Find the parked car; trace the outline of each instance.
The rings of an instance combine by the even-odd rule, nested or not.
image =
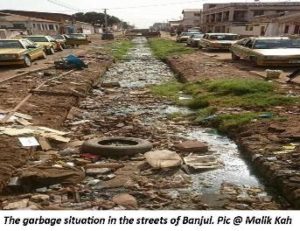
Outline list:
[[[211,50],[222,50],[222,49],[226,50],[230,49],[231,45],[236,42],[239,38],[240,37],[236,34],[228,33],[206,33],[203,37],[199,42],[199,48],[201,49],[203,48]]]
[[[181,43],[186,42],[187,42],[188,38],[192,35],[194,34],[198,34],[200,32],[182,32],[178,37],[177,35],[176,41]]]
[[[101,38],[103,40],[114,40],[114,34],[111,32],[103,32]]]
[[[193,47],[198,47],[199,43],[199,41],[203,38],[204,34],[200,33],[196,33],[198,34],[194,34],[189,37],[187,41],[187,45]]]
[[[39,45],[43,46],[46,53],[46,54],[50,55],[55,53],[56,50],[63,50],[63,49],[59,42],[55,41],[55,39],[50,36],[40,35],[28,35],[23,37],[26,38],[30,40]]]
[[[60,43],[63,49],[67,48],[66,47],[66,39],[63,35],[59,34],[57,35],[56,35],[53,37],[56,41]]]
[[[79,47],[79,45],[86,45],[90,43],[91,43],[91,42],[88,37],[88,36],[82,33],[73,33],[71,34],[65,34],[64,36],[66,40],[66,45],[69,46],[76,47],[74,46]]]
[[[232,60],[236,60],[243,59],[248,60],[259,66],[264,66],[293,65],[300,66],[300,38],[278,37],[251,37],[240,40],[231,47]]]
[[[40,46],[27,39],[11,39],[7,40],[5,39],[1,39],[0,42],[0,65],[22,65],[26,67],[32,66],[31,65],[33,60],[35,60],[41,58],[46,58],[46,55],[42,46]]]

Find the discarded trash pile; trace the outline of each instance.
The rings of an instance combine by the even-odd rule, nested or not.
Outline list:
[[[65,129],[68,133],[37,127],[26,127],[28,133],[52,139],[48,148],[42,145],[34,152],[37,159],[32,159],[28,166],[19,169],[6,188],[6,192],[19,192],[17,196],[1,196],[1,208],[6,209],[150,209],[216,209],[220,208],[235,209],[277,209],[286,206],[278,203],[265,190],[255,177],[251,176],[246,164],[240,159],[236,145],[226,138],[212,133],[212,131],[194,127],[186,121],[174,122],[167,116],[175,110],[181,110],[160,99],[154,98],[143,86],[171,79],[173,75],[166,66],[153,58],[144,38],[139,38],[134,40],[136,46],[130,53],[126,62],[117,64],[105,75],[103,83],[120,83],[111,85],[100,84],[88,97],[81,101],[78,108],[72,107],[65,122]],[[7,127],[1,131],[11,135],[26,128]],[[156,68],[150,66],[155,62]],[[120,66],[123,70],[118,72]]]

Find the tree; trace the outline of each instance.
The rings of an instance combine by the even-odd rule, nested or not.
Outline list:
[[[103,13],[93,12],[81,13],[83,12],[79,12],[75,14],[72,16],[76,19],[75,20],[89,23],[95,25],[95,24],[99,24],[104,25],[105,23],[105,14]],[[114,24],[118,24],[123,22],[118,18],[114,16],[108,15],[107,16],[108,22],[108,26],[113,26]]]

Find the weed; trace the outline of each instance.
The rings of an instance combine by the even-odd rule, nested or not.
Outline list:
[[[150,47],[152,50],[154,55],[158,58],[163,60],[166,59],[167,56],[173,55],[177,55],[190,53],[193,51],[192,49],[187,47],[183,44],[177,43],[175,41],[158,38],[154,38],[149,40]]]
[[[232,79],[228,80],[217,80],[211,81],[206,84],[208,91],[213,92],[217,94],[230,94],[239,96],[241,95],[259,93],[263,93],[270,92],[274,90],[274,88],[273,84],[262,80],[244,79]]]
[[[124,59],[125,55],[128,53],[129,49],[133,47],[133,45],[131,41],[123,40],[122,41],[118,41],[113,43],[110,48],[111,48],[112,52],[112,56],[113,55],[115,59],[120,60]]]

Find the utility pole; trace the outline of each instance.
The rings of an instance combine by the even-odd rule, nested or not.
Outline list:
[[[107,30],[108,24],[107,13],[107,9],[104,9],[105,21],[105,32]]]

